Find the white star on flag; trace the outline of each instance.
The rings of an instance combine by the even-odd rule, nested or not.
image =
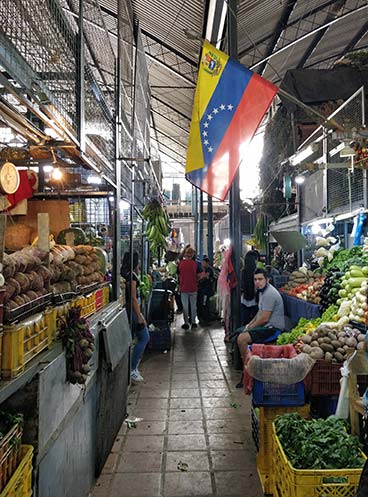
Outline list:
[[[232,104],[229,104],[227,107],[229,111],[230,109],[230,112],[233,108]]]
[[[205,137],[209,134],[205,131],[203,131],[202,135]]]
[[[210,114],[207,116],[208,120],[212,120],[212,118],[213,118],[211,114]]]
[[[213,152],[213,147],[209,147],[208,150],[208,152],[211,152],[209,153]]]
[[[218,113],[218,109],[216,108],[214,108],[213,111],[214,114],[217,114]]]
[[[208,140],[204,140],[204,145],[208,145],[209,143],[209,141]]]
[[[208,128],[209,125],[208,122],[205,122],[204,124],[204,128]]]
[[[223,110],[221,111],[225,110],[226,106],[223,104],[220,105],[220,110]]]

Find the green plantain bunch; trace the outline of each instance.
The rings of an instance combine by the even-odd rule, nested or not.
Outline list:
[[[157,200],[151,200],[144,208],[141,213],[147,224],[145,234],[150,243],[151,252],[157,254],[157,250],[161,248],[166,248],[167,244],[166,239],[171,232],[170,221],[167,213],[162,206]]]

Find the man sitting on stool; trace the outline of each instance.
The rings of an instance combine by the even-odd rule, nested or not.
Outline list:
[[[253,343],[266,343],[278,331],[283,331],[285,327],[284,312],[284,307],[282,298],[279,292],[269,282],[267,272],[262,269],[256,269],[254,273],[254,281],[259,300],[258,305],[258,311],[255,317],[245,326],[244,331],[239,334],[237,341],[241,355],[244,360],[246,350],[248,346]]]

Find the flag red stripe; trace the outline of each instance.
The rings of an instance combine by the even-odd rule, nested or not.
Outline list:
[[[251,78],[229,126],[207,172],[200,189],[217,198],[224,201],[239,166],[241,158],[246,165],[246,157],[241,157],[239,149],[241,145],[250,141],[262,120],[277,91],[277,87],[262,78],[258,74],[254,74]]]

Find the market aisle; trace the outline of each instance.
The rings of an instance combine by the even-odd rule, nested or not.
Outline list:
[[[103,472],[93,492],[91,497],[191,497],[195,496],[238,497],[259,497],[263,495],[258,479],[255,462],[256,456],[251,434],[249,400],[242,391],[233,388],[240,376],[228,365],[226,347],[223,341],[223,329],[199,329],[191,331],[176,330],[173,350],[168,354],[149,353],[141,368],[146,382],[142,385],[131,387],[129,399],[129,415],[143,418],[136,428],[128,429],[123,425]],[[187,471],[180,471],[177,466],[186,467]]]

